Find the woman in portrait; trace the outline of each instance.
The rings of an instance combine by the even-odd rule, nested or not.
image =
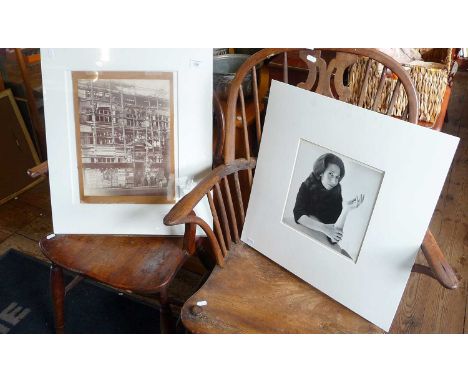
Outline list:
[[[320,232],[327,236],[329,242],[333,244],[337,243],[342,239],[344,226],[348,213],[352,210],[359,207],[365,199],[363,193],[348,201],[343,201],[340,181],[345,177],[345,169],[343,161],[337,156],[331,153],[327,153],[319,157],[314,164],[312,173],[308,177],[301,185],[297,195],[294,210],[293,210],[295,222],[304,226],[312,230]]]

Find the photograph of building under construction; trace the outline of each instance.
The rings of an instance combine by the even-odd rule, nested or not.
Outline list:
[[[73,72],[78,165],[80,174],[80,194],[82,202],[99,203],[172,203],[175,198],[174,165],[173,78],[171,72]]]

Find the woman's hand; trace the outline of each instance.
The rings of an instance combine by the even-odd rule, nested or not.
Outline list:
[[[323,233],[328,237],[329,237],[332,242],[335,243],[339,242],[342,238],[343,234],[343,230],[339,228],[338,228],[333,224],[324,224],[323,227]]]
[[[344,201],[343,204],[343,208],[346,209],[350,210],[358,208],[363,202],[364,200],[365,195],[363,194],[359,194],[361,195],[358,195],[354,198],[348,201]]]

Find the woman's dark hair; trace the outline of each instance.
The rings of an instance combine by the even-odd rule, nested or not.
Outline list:
[[[302,215],[313,215],[323,223],[328,224],[332,224],[336,222],[342,210],[342,205],[341,184],[339,183],[328,191],[322,184],[320,178],[330,164],[334,164],[338,166],[340,170],[340,180],[345,175],[345,170],[343,162],[340,158],[333,154],[328,153],[319,157],[315,162],[313,167],[313,171],[301,185],[296,198],[296,203],[293,211],[296,224]]]
[[[345,173],[345,169],[343,161],[337,156],[328,152],[327,154],[322,155],[318,158],[314,164],[313,169],[313,175],[318,179],[325,171],[329,164],[334,164],[338,166],[340,170],[340,181],[344,177]]]

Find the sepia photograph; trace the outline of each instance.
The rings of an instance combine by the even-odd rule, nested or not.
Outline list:
[[[383,172],[307,141],[301,140],[299,146],[283,216],[283,223],[294,229],[323,244],[334,252],[344,256],[356,262],[368,226],[383,177]]]
[[[104,72],[72,72],[75,113],[77,160],[79,170],[80,200],[85,203],[170,203],[175,202],[174,120],[173,72]]]

